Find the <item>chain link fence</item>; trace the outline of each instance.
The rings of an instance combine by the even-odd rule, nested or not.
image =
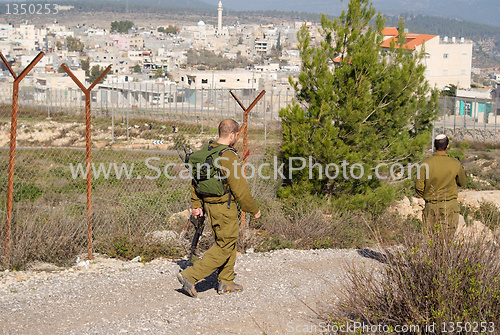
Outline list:
[[[99,85],[92,93],[92,113],[95,117],[109,119],[110,129],[110,140],[114,142],[116,135],[114,131],[127,123],[130,127],[130,119],[137,119],[146,118],[150,121],[167,122],[173,126],[178,123],[201,133],[205,132],[205,127],[212,127],[225,118],[234,118],[241,123],[243,112],[231,95],[229,89],[194,89],[179,85],[160,83],[123,82]],[[77,87],[53,88],[42,86],[30,86],[21,84],[19,99],[19,105],[33,107],[40,111],[41,116],[44,112],[48,119],[54,114],[61,113],[68,115],[74,115],[85,107],[84,95]],[[274,90],[267,92],[263,100],[258,103],[252,111],[251,117],[256,121],[253,125],[259,128],[275,130],[279,127],[279,110],[291,102],[294,96],[294,92],[288,89]],[[245,105],[249,105],[259,93],[256,89],[234,89],[233,91]],[[0,84],[0,98],[3,104],[11,104],[12,90],[10,83],[4,82]]]
[[[438,116],[434,124],[436,133],[445,133],[460,141],[497,143],[500,142],[500,99],[480,99],[444,96],[439,99]]]
[[[196,151],[210,140],[217,138],[217,127],[220,120],[230,117],[242,123],[243,111],[227,90],[193,90],[173,85],[169,86],[135,83],[100,85],[92,94],[92,165],[86,166],[85,143],[85,103],[83,93],[76,89],[45,89],[21,84],[19,95],[19,118],[14,180],[14,195],[10,267],[22,267],[26,260],[40,260],[57,262],[81,251],[86,244],[86,173],[92,173],[93,217],[95,247],[97,251],[127,257],[135,257],[137,252],[130,241],[137,238],[137,244],[144,243],[143,237],[156,231],[169,230],[177,233],[186,228],[186,216],[176,214],[190,208],[189,178],[175,147],[186,144]],[[268,150],[279,145],[280,133],[279,108],[285,106],[292,98],[290,94],[275,95],[271,93],[264,96],[250,113],[248,134],[250,153],[249,162],[255,163],[263,158]],[[0,95],[0,188],[2,214],[6,212],[7,172],[9,151],[12,90],[6,84]],[[255,90],[232,90],[244,105],[249,105],[258,94]]]
[[[227,89],[193,89],[181,86],[131,82],[100,85],[92,91],[92,164],[86,167],[85,144],[85,103],[83,93],[77,88],[48,88],[21,84],[19,95],[19,116],[15,172],[11,259],[10,267],[21,267],[26,260],[40,260],[57,262],[81,251],[86,244],[86,173],[92,173],[93,215],[95,249],[113,256],[134,257],[141,252],[139,245],[144,245],[144,236],[152,236],[159,231],[169,231],[177,235],[187,228],[186,220],[190,204],[189,179],[176,150],[179,145],[187,145],[196,151],[210,140],[217,138],[217,126],[221,119],[232,118],[242,123],[243,111]],[[435,123],[435,133],[445,132],[456,140],[498,142],[500,101],[442,97],[439,102],[438,118]],[[277,153],[281,140],[280,110],[292,101],[294,92],[269,90],[252,110],[249,116],[248,142],[250,151],[248,162],[256,166]],[[0,210],[5,213],[12,91],[9,83],[2,82],[0,93]],[[255,178],[248,181],[255,194],[273,196],[278,188],[279,180],[270,182]],[[258,90],[238,89],[232,91],[247,108],[259,94]],[[173,245],[169,255],[184,252]],[[236,148],[241,151],[241,139]]]

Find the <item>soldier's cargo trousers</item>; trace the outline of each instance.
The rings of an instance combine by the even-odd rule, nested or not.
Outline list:
[[[458,226],[459,216],[459,208],[457,200],[455,198],[454,200],[433,202],[426,202],[423,212],[423,219],[424,225],[428,232],[441,232],[450,237],[454,235]]]
[[[213,235],[215,239],[215,244],[204,254],[203,258],[195,262],[193,266],[186,269],[182,272],[188,280],[194,283],[208,276],[218,269],[218,281],[227,284],[232,284],[234,280],[234,267],[236,259],[237,242],[239,235],[239,230],[238,209],[234,202],[229,210],[227,207],[227,202],[214,204],[205,203],[204,208],[212,228]]]

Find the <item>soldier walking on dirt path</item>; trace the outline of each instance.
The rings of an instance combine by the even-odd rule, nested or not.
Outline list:
[[[237,201],[243,211],[251,213],[256,219],[260,218],[261,214],[252,196],[245,177],[243,175],[241,163],[235,149],[232,147],[237,141],[240,128],[238,123],[231,119],[225,119],[219,125],[219,139],[206,145],[200,152],[204,152],[211,157],[218,157],[219,173],[221,178],[216,181],[198,181],[194,177],[191,189],[192,215],[196,217],[206,214],[209,220],[216,243],[205,253],[203,258],[195,262],[193,266],[189,267],[177,275],[178,280],[183,286],[184,291],[192,297],[197,297],[195,286],[196,282],[208,276],[218,269],[218,287],[217,292],[221,294],[242,291],[243,287],[235,282],[234,266],[236,261],[237,243],[239,236],[239,228],[238,209],[234,201]],[[206,191],[207,184],[225,191],[221,195]]]

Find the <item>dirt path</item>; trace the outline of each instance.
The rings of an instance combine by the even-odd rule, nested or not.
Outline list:
[[[249,254],[238,256],[236,268],[238,282],[246,289],[241,293],[219,296],[215,290],[216,279],[214,275],[197,284],[199,299],[188,298],[182,291],[174,275],[185,265],[185,261],[156,260],[144,265],[140,263],[124,263],[117,260],[98,258],[96,262],[85,267],[75,267],[61,271],[48,272],[44,271],[0,272],[0,333],[5,334],[248,334],[288,334],[307,326],[318,325],[320,321],[315,313],[329,310],[345,279],[345,264],[378,266],[379,262],[360,256],[356,250],[282,250],[273,252]]]

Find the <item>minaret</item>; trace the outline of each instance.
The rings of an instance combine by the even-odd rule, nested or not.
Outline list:
[[[219,35],[222,34],[222,13],[223,9],[222,7],[222,3],[223,2],[219,1],[218,8],[218,33]]]

